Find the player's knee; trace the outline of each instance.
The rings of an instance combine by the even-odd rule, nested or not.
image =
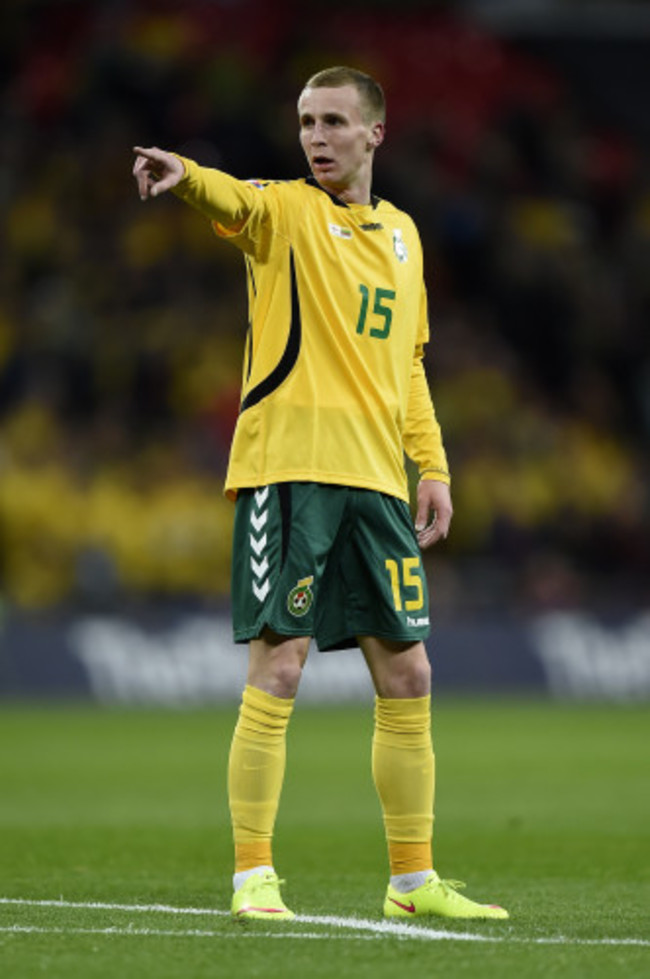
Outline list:
[[[419,657],[413,661],[409,662],[405,669],[401,670],[394,679],[395,688],[400,692],[395,692],[393,696],[404,698],[426,697],[431,691],[431,668],[427,657]]]
[[[307,652],[304,641],[289,641],[274,643],[263,641],[258,644],[252,644],[248,682],[264,690],[274,696],[282,698],[293,698],[297,693]]]
[[[392,657],[381,678],[381,686],[380,695],[392,698],[408,699],[428,696],[431,689],[431,667],[426,653],[423,648],[405,651]]]
[[[274,660],[270,666],[268,675],[272,688],[271,692],[276,696],[284,698],[294,698],[297,692],[302,674],[303,664],[298,656],[285,656],[276,661]]]
[[[416,670],[416,675],[413,680],[416,691],[412,696],[426,696],[430,694],[431,690],[431,684],[432,672],[430,663],[428,658],[424,658],[419,664]]]
[[[302,665],[297,661],[269,663],[266,668],[257,667],[256,669],[249,671],[248,680],[249,684],[265,691],[273,696],[285,699],[294,698],[297,693],[302,673]]]

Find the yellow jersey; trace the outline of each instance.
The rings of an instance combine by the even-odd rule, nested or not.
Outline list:
[[[410,216],[377,197],[368,205],[345,204],[310,178],[286,181],[243,181],[183,158],[186,172],[175,193],[210,218],[217,235],[237,246],[245,256],[250,314],[244,361],[241,407],[234,435],[226,480],[226,493],[233,498],[239,489],[287,481],[307,481],[367,488],[408,500],[404,452],[417,464],[421,477],[449,481],[446,457],[422,363],[423,347],[430,337],[419,234]]]

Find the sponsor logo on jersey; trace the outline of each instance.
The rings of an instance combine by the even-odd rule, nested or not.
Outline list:
[[[352,239],[352,230],[348,228],[345,228],[333,223],[329,223],[328,227],[331,234],[336,237],[346,240]]]
[[[380,223],[366,223],[359,226],[361,230],[366,231],[378,231],[383,230],[383,225]]]
[[[254,179],[249,179],[251,180],[245,181],[251,184],[255,187],[260,190],[265,190],[269,183]]]
[[[430,626],[430,620],[428,616],[424,616],[416,618],[407,615],[407,626],[412,627]]]
[[[403,239],[402,232],[400,229],[393,229],[393,246],[395,254],[399,262],[406,262],[408,259],[408,250],[406,244]]]
[[[299,580],[296,585],[289,593],[287,597],[287,608],[290,613],[297,617],[302,617],[307,613],[313,602],[313,593],[310,586],[313,582],[313,575]]]

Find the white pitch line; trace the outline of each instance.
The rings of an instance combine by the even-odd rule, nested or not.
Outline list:
[[[292,921],[304,924],[312,924],[372,933],[379,936],[416,937],[430,940],[447,939],[470,941],[501,941],[493,936],[484,936],[463,932],[456,932],[436,930],[409,923],[381,921],[350,917],[297,915]],[[211,916],[230,917],[230,912],[217,909],[203,909],[172,906],[160,904],[142,905],[109,903],[105,902],[72,902],[54,899],[46,900],[0,898],[0,905],[16,905],[68,909],[105,910],[140,913],[158,913],[178,915]]]
[[[0,933],[23,934],[58,934],[99,935],[125,937],[136,937],[213,938],[240,939],[243,935],[229,932],[195,929],[173,930],[125,927],[85,928],[74,928],[12,925],[10,926],[0,926]],[[315,940],[357,940],[374,941],[382,936],[372,934],[364,935],[347,934],[335,935],[329,933],[275,931],[255,932],[255,937],[277,939],[289,938]]]
[[[487,936],[465,932],[456,932],[445,930],[434,929],[408,922],[377,921],[352,917],[296,915],[295,921],[307,924],[318,924],[343,929],[356,929],[380,935],[388,935],[399,937],[418,938],[428,940],[452,940],[476,942],[498,942],[503,939],[499,936]]]
[[[66,909],[111,910],[128,912],[163,913],[182,915],[213,916],[229,916],[229,912],[218,909],[206,909],[181,907],[158,904],[145,905],[139,904],[123,904],[103,902],[73,902],[60,899],[36,900],[37,899],[0,898],[0,904],[61,908]]]
[[[353,917],[296,915],[293,924],[311,924],[358,932],[352,938],[391,937],[438,941],[444,940],[495,943],[507,942],[546,945],[624,946],[650,947],[650,939],[624,938],[580,939],[561,936],[537,937],[490,935],[434,929],[408,922],[377,921]],[[155,913],[191,916],[231,917],[229,912],[218,909],[169,906],[161,904],[126,904],[102,902],[76,902],[52,899],[43,900],[0,897],[0,905],[43,907],[65,909],[107,910],[131,913]],[[152,935],[226,937],[321,938],[316,933],[280,931],[274,932],[225,933],[221,931],[179,930],[159,931],[129,927],[119,930],[114,928],[86,930],[94,934]],[[0,927],[0,931],[38,931],[35,926]],[[85,933],[86,929],[43,929],[44,932]]]

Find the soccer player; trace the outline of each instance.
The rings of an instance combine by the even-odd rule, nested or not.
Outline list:
[[[386,133],[383,90],[372,78],[352,68],[336,67],[319,72],[308,81],[298,100],[299,132],[312,176],[288,181],[243,181],[157,148],[135,148],[134,174],[143,201],[170,190],[209,218],[217,235],[240,249],[246,262],[250,319],[245,351],[241,405],[226,478],[226,494],[236,499],[232,578],[235,641],[249,643],[248,675],[230,752],[228,783],[235,850],[233,915],[239,918],[288,919],[294,916],[284,903],[272,856],[272,836],[284,777],[286,732],[312,637],[322,651],[360,645],[376,690],[372,770],[384,818],[391,874],[383,910],[390,917],[508,918],[504,908],[472,902],[434,871],[432,856],[434,765],[430,720],[430,666],[423,641],[429,633],[428,592],[419,551],[447,535],[452,514],[447,462],[422,363],[429,332],[421,244],[411,217],[371,193],[373,158]],[[419,468],[415,528],[410,514],[404,452]]]

